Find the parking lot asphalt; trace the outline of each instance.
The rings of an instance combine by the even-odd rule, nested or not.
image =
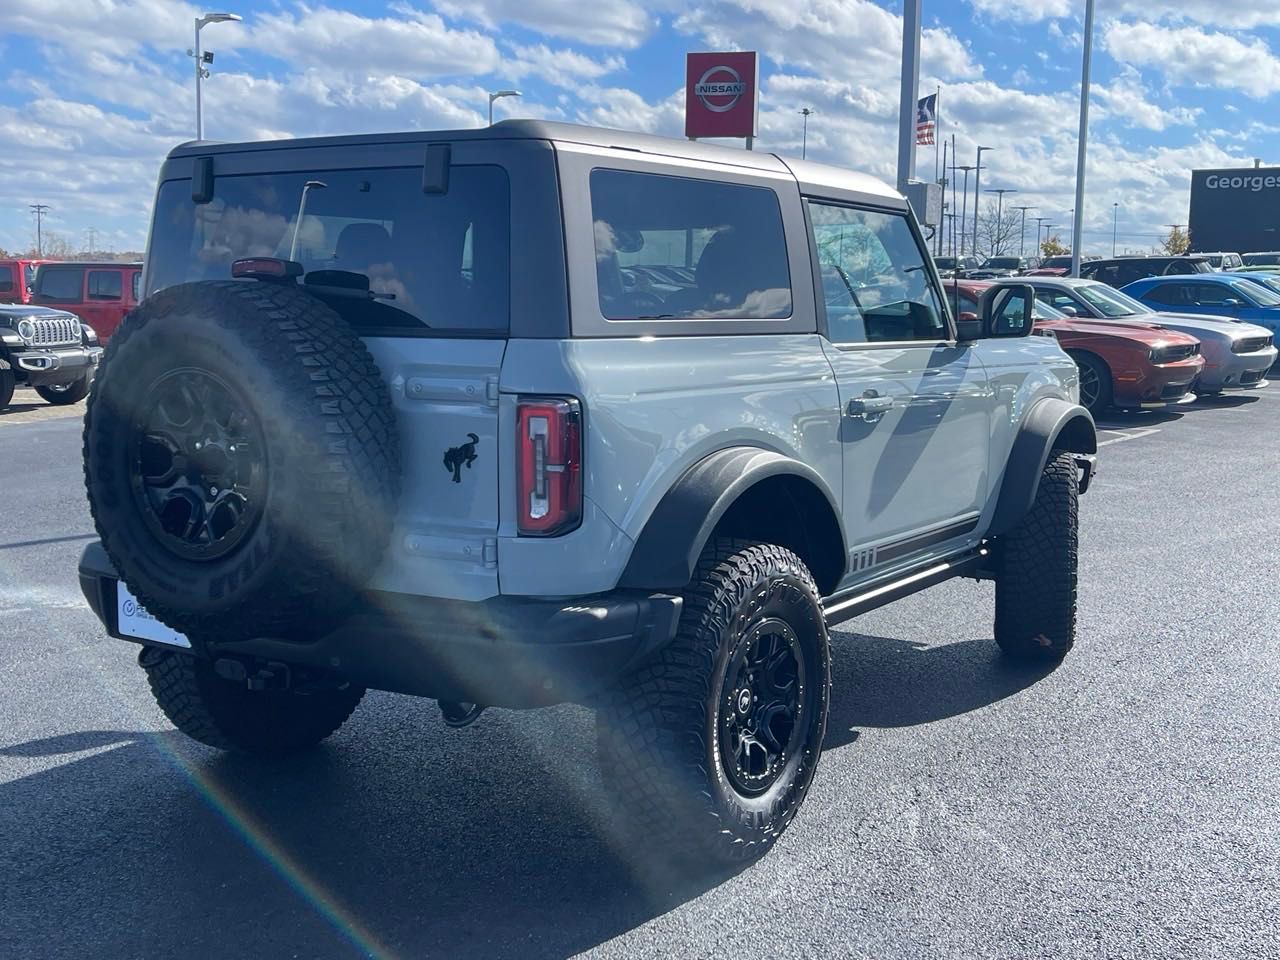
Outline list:
[[[0,414],[0,957],[10,958],[533,957],[1267,957],[1280,955],[1280,548],[1280,385],[1261,395],[1103,421],[1100,475],[1083,504],[1079,646],[1057,670],[1028,670],[1003,664],[991,639],[992,587],[955,581],[856,620],[834,635],[835,685],[826,751],[806,806],[773,854],[735,876],[695,877],[671,871],[651,852],[624,841],[601,792],[589,712],[569,706],[531,713],[492,710],[465,731],[445,729],[432,702],[371,693],[351,721],[319,751],[279,764],[225,757],[177,736],[151,701],[132,646],[105,637],[78,593],[74,563],[93,531],[81,487],[79,408]]]

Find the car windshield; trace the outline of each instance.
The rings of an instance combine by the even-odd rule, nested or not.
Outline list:
[[[447,193],[424,194],[422,166],[218,176],[210,202],[194,203],[190,180],[166,181],[158,193],[145,295],[183,282],[230,279],[232,262],[242,258],[278,258],[300,262],[308,288],[363,332],[429,330],[431,335],[501,336],[508,329],[510,254],[510,189],[506,171],[497,166],[457,165],[451,168]]]
[[[1269,288],[1250,280],[1241,280],[1230,283],[1231,288],[1245,298],[1254,302],[1259,306],[1270,307],[1280,306],[1280,295]]]
[[[936,268],[940,271],[954,270],[956,267],[956,258],[950,257],[939,257],[934,260]]]
[[[1252,274],[1246,278],[1246,283],[1257,285],[1274,293],[1280,293],[1280,277],[1264,274]]]
[[[1143,314],[1151,312],[1149,308],[1101,283],[1079,285],[1075,289],[1077,294],[1102,316],[1114,319]]]
[[[1269,266],[1280,265],[1280,253],[1256,253],[1244,255],[1243,260],[1246,265],[1253,266]]]
[[[994,257],[987,260],[984,264],[984,268],[999,269],[1017,269],[1021,266],[1019,258],[1015,257]]]

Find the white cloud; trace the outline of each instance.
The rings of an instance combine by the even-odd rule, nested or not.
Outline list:
[[[1098,14],[1109,17],[1133,17],[1148,21],[1189,22],[1238,30],[1280,25],[1280,7],[1257,0],[1103,0]],[[968,0],[976,12],[996,20],[1031,22],[1061,18],[1082,18],[1084,5],[1078,0]]]
[[[572,50],[562,49],[554,50],[543,44],[525,46],[513,44],[510,49],[515,59],[506,59],[496,73],[518,81],[532,75],[560,87],[576,86],[583,81],[595,80],[625,68],[625,60],[619,56],[611,56],[598,60]]]
[[[1163,106],[1155,102],[1153,95],[1143,84],[1137,71],[1130,67],[1123,70],[1110,86],[1094,85],[1092,89],[1093,96],[1106,107],[1111,117],[1130,126],[1161,132],[1171,126],[1194,124],[1204,111],[1200,109],[1177,106]]]
[[[1103,47],[1118,61],[1152,68],[1163,75],[1171,85],[1202,85],[1241,90],[1256,98],[1265,98],[1280,88],[1280,61],[1260,38],[1244,41],[1223,33],[1204,31],[1194,27],[1169,28],[1147,23],[1127,23],[1115,22],[1107,25],[1103,38]]]
[[[649,36],[656,23],[643,4],[632,0],[593,0],[587,5],[561,0],[436,0],[435,7],[448,17],[469,20],[491,30],[507,23],[514,23],[537,31],[548,36],[571,39],[594,45],[630,48],[637,46]]]

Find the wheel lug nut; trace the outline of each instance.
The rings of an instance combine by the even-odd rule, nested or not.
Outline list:
[[[195,449],[198,450],[202,449],[203,445],[201,441],[197,441],[194,446]]]
[[[216,497],[219,491],[216,487],[211,487],[209,492],[210,496],[214,496]]]

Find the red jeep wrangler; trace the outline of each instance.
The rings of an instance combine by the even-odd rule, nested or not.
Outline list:
[[[37,267],[50,261],[39,259],[19,259],[0,259],[0,303],[10,303],[25,304],[31,301],[30,293]]]
[[[52,306],[75,314],[96,331],[101,341],[105,343],[124,318],[139,302],[142,265],[138,263],[96,262],[49,262],[41,265],[36,272],[31,303]]]

